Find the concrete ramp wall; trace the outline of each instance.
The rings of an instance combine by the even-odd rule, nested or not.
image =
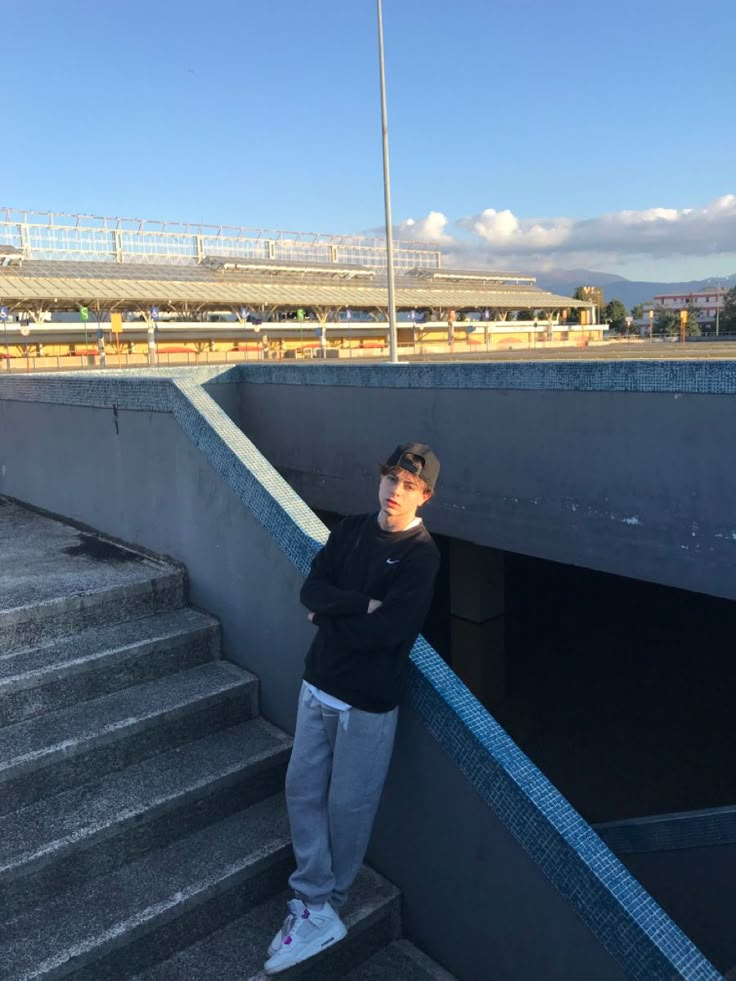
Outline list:
[[[719,973],[672,922],[421,638],[413,651],[413,669],[394,760],[369,858],[405,892],[407,934],[464,981],[514,981],[541,976],[548,981],[716,979]],[[202,387],[214,383],[213,372],[201,371],[182,377],[175,374],[140,377],[118,374],[0,379],[0,492],[183,561],[190,571],[192,601],[221,618],[227,655],[260,676],[263,715],[291,730],[303,656],[311,631],[297,602],[298,586],[326,529]],[[238,373],[223,376],[222,384],[240,384]],[[233,412],[232,391],[222,398]]]
[[[239,423],[252,441],[313,507],[344,513],[346,499],[352,508],[374,506],[376,466],[395,442],[418,438],[434,446],[443,464],[437,496],[425,509],[427,524],[436,532],[482,545],[724,597],[736,598],[736,490],[731,445],[736,399],[736,362],[625,361],[399,365],[271,365],[244,367],[241,372]]]

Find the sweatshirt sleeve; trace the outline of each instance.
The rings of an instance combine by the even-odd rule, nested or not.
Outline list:
[[[432,600],[435,579],[439,566],[439,554],[434,547],[417,549],[416,553],[402,563],[401,571],[385,596],[380,607],[371,614],[352,615],[339,617],[322,612],[315,616],[312,622],[348,651],[369,654],[378,648],[414,640],[421,630]]]
[[[366,613],[370,597],[358,591],[343,589],[334,584],[337,576],[341,536],[344,532],[344,522],[341,522],[330,535],[325,545],[314,557],[309,574],[303,584],[300,593],[300,601],[310,612],[335,617],[343,617]]]

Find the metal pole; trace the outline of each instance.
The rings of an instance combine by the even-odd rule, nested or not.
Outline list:
[[[715,333],[717,338],[719,335],[719,326],[720,296],[719,294],[720,284],[716,284],[716,310]]]
[[[398,363],[393,254],[393,241],[390,187],[387,111],[386,102],[382,10],[382,0],[377,0],[379,55],[382,124],[384,187],[387,261],[388,290],[389,343],[390,363]]]

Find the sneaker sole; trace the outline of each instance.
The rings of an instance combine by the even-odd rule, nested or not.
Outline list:
[[[343,929],[336,929],[332,936],[321,940],[321,942],[312,949],[307,948],[302,950],[299,956],[289,960],[289,961],[270,968],[265,963],[264,972],[270,976],[280,973],[300,963],[313,957],[342,940],[347,934],[347,929],[343,924],[339,924]]]

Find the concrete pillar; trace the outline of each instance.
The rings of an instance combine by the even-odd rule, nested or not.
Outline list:
[[[505,609],[504,555],[502,551],[454,539],[450,541],[449,559],[450,581],[451,661],[453,669],[475,695],[490,708],[502,701],[506,692]]]

